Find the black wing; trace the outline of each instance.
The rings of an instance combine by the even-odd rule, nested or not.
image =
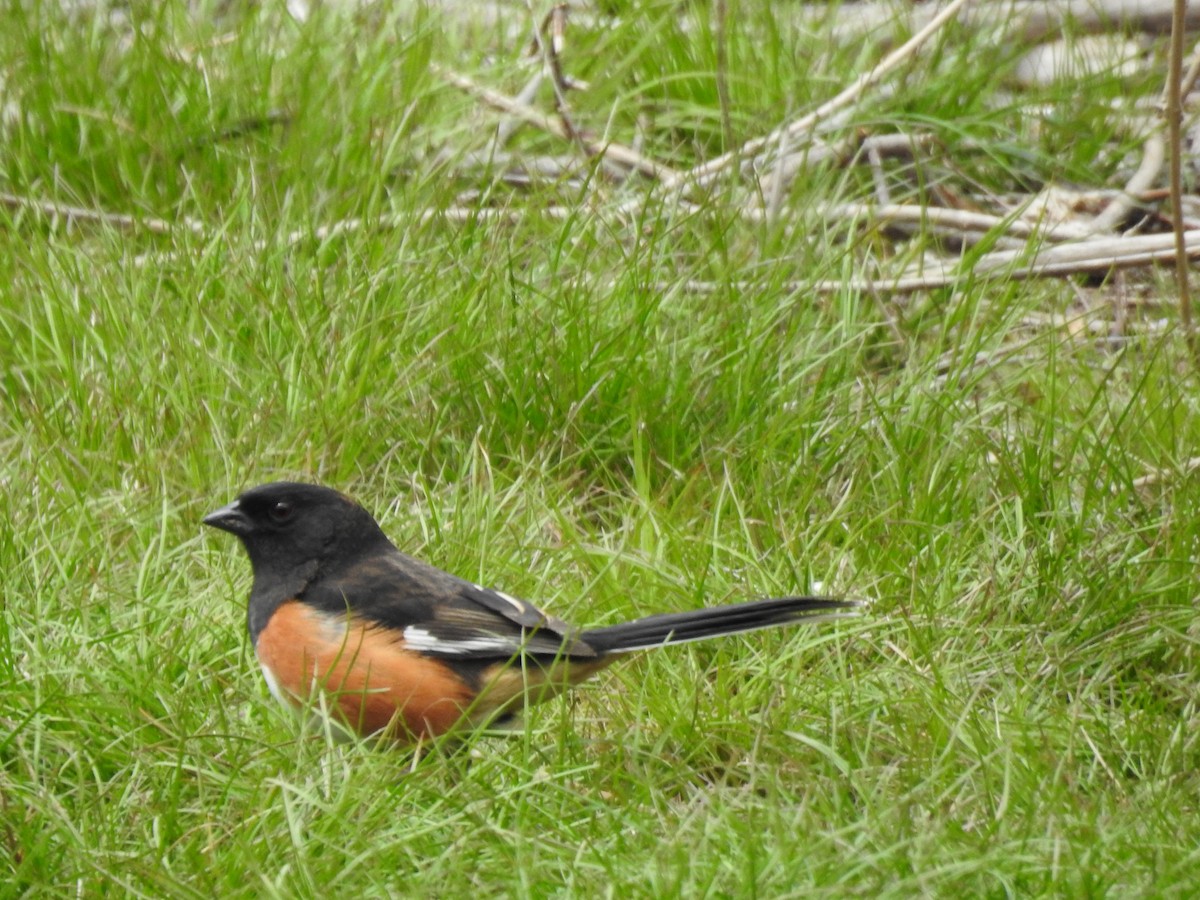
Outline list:
[[[407,648],[433,656],[462,659],[510,659],[521,654],[537,657],[595,658],[600,654],[580,638],[574,628],[523,600],[471,583],[389,548],[389,552],[358,559],[347,573],[327,575],[311,584],[302,599],[328,613],[352,613],[402,635]]]

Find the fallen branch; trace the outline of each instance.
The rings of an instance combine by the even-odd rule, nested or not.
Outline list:
[[[296,229],[283,236],[282,243],[286,246],[294,246],[310,241],[321,242],[340,236],[366,230],[386,231],[406,228],[436,220],[454,223],[477,221],[519,221],[527,215],[535,214],[554,220],[566,220],[580,215],[580,207],[575,205],[557,205],[534,208],[488,207],[454,205],[444,208],[428,208],[411,213],[387,215],[372,219],[361,217],[346,218],[313,228]],[[166,263],[175,259],[180,254],[151,252],[136,256],[133,263],[141,267],[152,262]],[[257,253],[280,244],[277,238],[256,239],[250,246]],[[686,213],[695,213],[699,208],[692,204],[684,204],[682,210]]]
[[[494,145],[497,149],[505,147],[509,141],[525,122],[519,118],[509,118],[501,120],[497,126]],[[540,66],[532,75],[530,79],[514,99],[516,103],[527,107],[533,100],[544,78],[544,74]]]
[[[1028,251],[995,251],[984,255],[971,267],[959,268],[946,261],[924,261],[921,271],[908,270],[892,276],[788,282],[785,289],[801,292],[824,294],[843,292],[875,292],[902,294],[952,287],[972,277],[1000,277],[1013,280],[1022,280],[1034,277],[1063,277],[1084,273],[1142,266],[1171,261],[1175,254],[1173,234],[1161,234],[1130,237],[1109,237],[1047,247],[1038,252],[1033,260],[1023,265],[1017,265],[1018,261],[1028,255]],[[1185,232],[1186,253],[1189,258],[1200,258],[1200,229]],[[692,280],[683,283],[686,290],[712,292],[725,288],[727,284]],[[761,284],[753,282],[732,284],[740,289],[761,289]]]
[[[1010,270],[1026,253],[1021,252],[1001,251],[986,254],[979,259],[968,274],[1001,274],[1014,278],[1027,278],[1033,276],[1062,276],[1120,268],[1125,268],[1172,261],[1176,255],[1175,234],[1155,234],[1098,238],[1082,242],[1050,246],[1038,251],[1031,262]],[[1200,258],[1200,229],[1183,233],[1184,255],[1188,258]]]
[[[1156,469],[1133,480],[1132,485],[1136,490],[1156,485],[1163,481],[1176,477],[1186,476],[1200,469],[1200,457],[1191,457],[1176,469]]]
[[[929,224],[956,232],[971,232],[982,233],[1000,229],[1010,237],[1033,238],[1055,242],[1077,241],[1088,237],[1090,233],[1086,229],[1068,224],[1047,224],[965,210],[910,204],[895,204],[881,205],[865,203],[846,202],[817,207],[822,216],[831,221],[844,221],[850,219],[868,219],[873,224],[887,224],[891,222],[903,222],[915,224]]]
[[[174,222],[151,216],[141,216],[90,209],[56,202],[23,197],[7,193],[0,193],[0,205],[10,209],[31,212],[50,218],[59,218],[72,221],[101,223],[125,230],[142,230],[157,234],[170,234],[182,228],[195,234],[202,235],[206,233],[206,227],[201,223],[185,216]]]
[[[432,64],[431,69],[445,81],[494,109],[520,119],[558,138],[572,142],[577,139],[583,148],[591,155],[620,164],[649,177],[665,181],[672,181],[679,177],[677,173],[666,165],[658,163],[626,146],[613,142],[599,141],[581,132],[571,134],[560,119],[547,115],[516,99],[484,86],[463,75]]]
[[[1171,28],[1173,0],[994,0],[980,5],[962,18],[965,26],[975,29],[1000,28],[1011,40],[1034,43],[1061,32],[1068,21],[1074,34],[1134,30],[1155,34],[1167,34]],[[838,9],[833,39],[839,41],[861,40],[868,33],[897,29],[912,31],[922,27],[939,13],[939,8],[933,4],[883,4],[864,0],[842,4]],[[1200,5],[1190,3],[1184,21],[1189,30],[1200,27]],[[824,22],[830,15],[823,6],[811,12],[811,17]]]
[[[892,71],[907,61],[945,24],[972,0],[954,0],[907,42],[889,55],[871,70],[860,76],[849,86],[812,112],[762,137],[749,140],[736,150],[718,157],[672,178],[664,179],[664,187],[704,186],[710,183],[735,161],[754,157],[764,150],[778,146],[787,139],[796,139],[813,131],[822,120],[855,101]]]
[[[1138,203],[1138,196],[1149,190],[1160,172],[1165,161],[1166,147],[1165,142],[1161,134],[1156,131],[1148,136],[1143,146],[1143,153],[1141,163],[1136,171],[1126,184],[1124,190],[1118,193],[1100,214],[1094,218],[1089,227],[1093,233],[1111,233],[1125,220]]]

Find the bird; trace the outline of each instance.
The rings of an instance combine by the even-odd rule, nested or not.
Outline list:
[[[527,705],[553,698],[631,652],[748,631],[856,614],[863,601],[804,596],[767,599],[645,617],[601,627],[580,629],[512,595],[465,580],[400,552],[365,507],[334,489],[317,484],[283,481],[256,486],[203,518],[203,524],[234,534],[244,546],[253,571],[246,626],[270,693],[287,707],[327,710],[353,737],[382,737],[397,744],[418,744],[466,729],[502,725]]]

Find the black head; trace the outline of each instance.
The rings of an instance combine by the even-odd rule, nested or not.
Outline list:
[[[256,487],[244,492],[232,503],[203,518],[204,524],[227,531],[239,537],[246,549],[256,575],[274,574],[285,575],[300,567],[346,561],[387,541],[375,520],[365,509],[349,498],[327,487],[293,482],[277,482]]]

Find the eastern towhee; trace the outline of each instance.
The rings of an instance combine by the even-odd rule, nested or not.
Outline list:
[[[633,651],[851,613],[860,602],[810,597],[770,599],[649,617],[601,628],[579,630],[506,593],[473,584],[399,552],[364,508],[331,488],[282,481],[257,487],[204,518],[203,523],[235,534],[245,546],[254,572],[248,612],[249,633],[271,693],[286,704],[303,706],[324,690],[338,719],[361,735],[385,734],[406,743],[437,736],[456,728],[496,722],[519,710],[521,704],[548,699],[606,667],[620,655]]]

